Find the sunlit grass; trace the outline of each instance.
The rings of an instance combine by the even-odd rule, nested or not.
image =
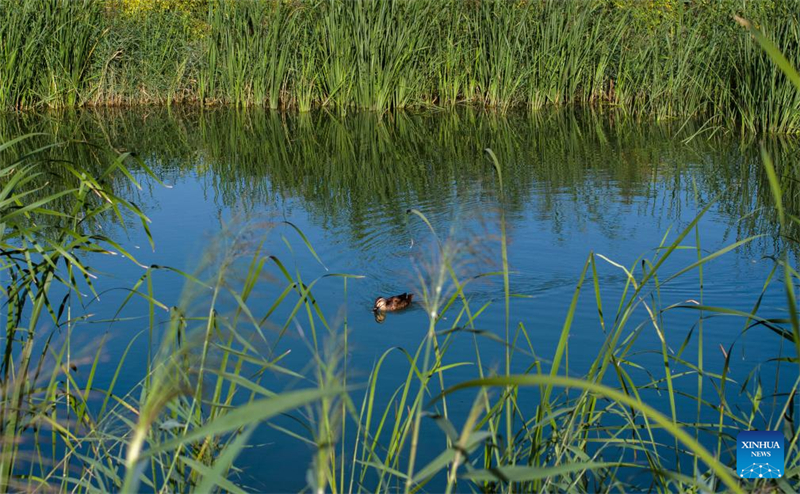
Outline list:
[[[547,106],[615,107],[632,114],[660,119],[701,117],[719,126],[755,133],[798,133],[798,93],[746,32],[738,29],[732,17],[740,14],[757,21],[784,51],[794,58],[800,34],[793,16],[797,0],[785,2],[666,2],[663,10],[653,3],[573,0],[536,2],[432,0],[359,1],[309,0],[291,2],[267,0],[247,1],[210,0],[131,10],[125,2],[8,0],[0,3],[0,108],[17,109],[95,105],[176,104],[250,106],[307,111],[324,107],[342,113],[363,108],[383,113],[401,109],[469,104],[505,111],[515,107],[537,109]]]

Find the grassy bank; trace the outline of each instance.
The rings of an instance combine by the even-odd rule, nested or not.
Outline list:
[[[384,2],[296,1],[121,1],[5,0],[0,2],[0,108],[23,108],[101,105],[166,104],[184,102],[308,110],[321,106],[343,112],[355,108],[384,112],[399,108],[445,106],[467,103],[505,110],[517,106],[535,109],[550,105],[616,106],[630,113],[661,118],[704,116],[716,124],[756,132],[791,133],[800,131],[800,96],[747,33],[733,22],[734,14],[753,19],[791,56],[798,57],[797,2],[711,0],[638,2],[623,0],[516,2],[497,0],[471,2],[418,0]]]

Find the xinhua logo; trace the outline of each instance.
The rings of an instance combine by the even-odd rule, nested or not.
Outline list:
[[[751,431],[747,432],[740,432],[737,437],[737,470],[740,478],[780,478],[784,472],[784,437],[782,433],[771,431]]]

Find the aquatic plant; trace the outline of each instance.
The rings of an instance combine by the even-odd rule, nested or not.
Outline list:
[[[43,488],[101,490],[247,491],[248,482],[237,475],[235,459],[244,452],[255,426],[280,414],[292,414],[305,432],[272,426],[314,447],[308,474],[309,487],[318,492],[477,489],[491,491],[629,490],[646,485],[662,491],[744,490],[730,470],[730,445],[737,431],[758,425],[787,433],[787,477],[778,483],[788,490],[797,486],[793,389],[780,389],[786,402],[772,419],[761,416],[763,396],[757,374],[740,390],[729,378],[730,360],[720,369],[707,367],[703,353],[703,314],[715,313],[741,319],[742,331],[764,331],[790,342],[797,341],[793,320],[760,317],[757,300],[749,313],[702,305],[703,266],[752,239],[747,237],[711,254],[702,249],[700,219],[715,203],[702,203],[700,216],[646,257],[626,267],[590,252],[577,281],[555,352],[543,359],[528,326],[515,318],[509,304],[516,296],[506,252],[505,220],[500,217],[498,270],[480,275],[502,279],[503,299],[475,304],[469,293],[475,276],[460,268],[473,251],[458,240],[441,238],[421,212],[410,211],[410,218],[430,229],[434,247],[431,259],[420,264],[418,292],[430,324],[417,348],[386,350],[366,378],[355,379],[347,373],[347,317],[337,328],[316,302],[315,294],[321,281],[341,280],[344,295],[357,276],[327,273],[311,280],[261,248],[264,225],[239,225],[224,231],[194,275],[156,265],[146,266],[117,311],[139,303],[145,314],[144,331],[130,341],[147,336],[156,352],[147,356],[141,384],[131,391],[114,385],[129,355],[110,365],[102,362],[103,344],[83,356],[72,336],[75,327],[93,321],[82,295],[96,285],[89,255],[117,253],[139,263],[112,238],[94,232],[96,225],[131,216],[145,229],[148,221],[134,204],[113,192],[115,186],[158,180],[130,155],[113,156],[94,178],[75,163],[47,163],[44,149],[21,153],[3,173],[2,217],[6,228],[3,247],[4,289],[9,296],[2,400],[3,448],[1,478],[5,491]],[[666,335],[665,315],[678,310],[699,311],[699,324],[675,352],[662,340],[663,368],[640,372],[632,349],[644,330]],[[586,374],[577,377],[568,359],[574,314],[587,299],[595,306],[604,342]],[[700,302],[662,306],[657,293],[677,277],[698,272]],[[303,370],[287,366],[281,343],[288,333],[298,331],[312,359]],[[156,297],[159,272],[185,279],[185,291],[178,306],[168,307]],[[598,272],[608,268],[621,270],[625,286],[619,301],[604,300]],[[697,259],[676,271],[664,272],[669,260],[691,237]],[[482,329],[480,316],[491,303],[504,304],[505,328]],[[269,305],[250,303],[268,271],[280,286]],[[453,362],[447,349],[463,338],[474,342],[474,360]],[[508,201],[501,162],[489,151],[486,165],[495,168],[500,205]],[[385,383],[384,368],[407,364],[404,382]],[[449,399],[467,393],[473,403],[466,414],[454,411]],[[504,352],[502,369],[492,368],[485,353],[494,344]],[[468,364],[475,369],[473,380],[453,381],[451,372]],[[59,192],[40,197],[51,186],[45,177],[63,173]],[[94,384],[101,372],[114,375],[107,390]],[[695,378],[696,390],[672,385],[678,379]],[[798,278],[787,257],[775,266]],[[395,386],[387,403],[377,391],[387,385]],[[442,430],[441,436],[420,433],[432,423]],[[313,248],[300,233],[296,240],[316,258]],[[168,314],[166,329],[160,329],[156,312]],[[6,154],[25,141],[21,138],[0,149]],[[666,407],[652,405],[658,393]]]
[[[274,0],[239,2],[224,0],[126,1],[4,0],[0,3],[0,109],[111,105],[192,103],[294,109],[329,108],[341,113],[366,108],[381,113],[397,109],[472,104],[504,111],[514,107],[573,106],[614,107],[636,115],[661,119],[702,117],[715,125],[755,133],[797,133],[798,93],[746,32],[736,28],[734,14],[756,20],[784,52],[794,56],[800,37],[795,17],[797,1],[777,2],[696,1],[692,2],[560,1],[539,2],[494,0],[476,2],[416,0],[391,2],[319,0],[289,2]]]
[[[157,481],[181,491],[190,485],[205,493],[213,484],[228,489],[227,471],[260,417],[266,418],[342,392],[343,388],[334,386],[284,392],[279,395],[240,375],[244,363],[272,372],[280,371],[281,355],[260,350],[259,343],[237,333],[240,319],[259,327],[245,304],[264,264],[253,264],[237,298],[240,304],[229,320],[217,315],[216,300],[231,289],[225,282],[227,269],[241,251],[234,245],[225,246],[210,285],[186,273],[157,265],[145,266],[115,240],[100,232],[136,219],[149,237],[148,219],[134,203],[116,194],[110,184],[123,182],[140,187],[129,167],[134,164],[140,177],[159,182],[143,162],[126,153],[106,161],[106,167],[93,176],[75,162],[42,160],[49,145],[16,155],[1,171],[0,222],[3,226],[0,255],[5,297],[0,422],[3,443],[0,458],[0,490],[15,491],[47,488],[137,492],[143,489],[156,489]],[[146,373],[137,397],[134,389],[117,390],[115,386],[131,346],[143,333],[133,336],[120,361],[107,368],[101,363],[106,337],[94,349],[94,355],[78,350],[83,344],[73,341],[74,328],[93,321],[88,308],[102,296],[95,288],[99,274],[86,262],[94,255],[120,255],[142,268],[143,274],[128,291],[118,311],[140,299],[149,315],[148,348],[158,345],[160,350],[142,363]],[[186,278],[188,285],[186,306],[169,308],[154,298],[152,273],[165,270]],[[206,317],[191,317],[191,299],[200,290],[208,295]],[[169,328],[161,333],[156,326],[155,310],[169,310]],[[0,146],[0,153],[9,153],[31,136],[23,136]],[[98,373],[112,375],[108,389],[99,389],[95,383]],[[293,286],[310,302],[307,287],[293,282]],[[237,389],[250,396],[242,402]],[[213,406],[204,405],[210,394]],[[190,324],[201,325],[195,333]],[[230,238],[244,242],[232,232]]]

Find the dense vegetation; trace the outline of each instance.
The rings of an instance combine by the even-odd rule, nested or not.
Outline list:
[[[630,113],[666,118],[697,115],[710,119],[713,124],[760,132],[791,133],[800,131],[800,96],[745,31],[732,20],[735,14],[754,20],[795,62],[799,61],[798,3],[790,1],[674,0],[465,1],[401,0],[387,2],[322,0],[282,1],[166,0],[1,0],[0,11],[0,108],[23,108],[187,102],[309,110],[320,106],[343,112],[356,107],[383,112],[399,108],[441,106],[470,103],[504,110],[515,105],[534,109],[549,105],[617,106]]]

